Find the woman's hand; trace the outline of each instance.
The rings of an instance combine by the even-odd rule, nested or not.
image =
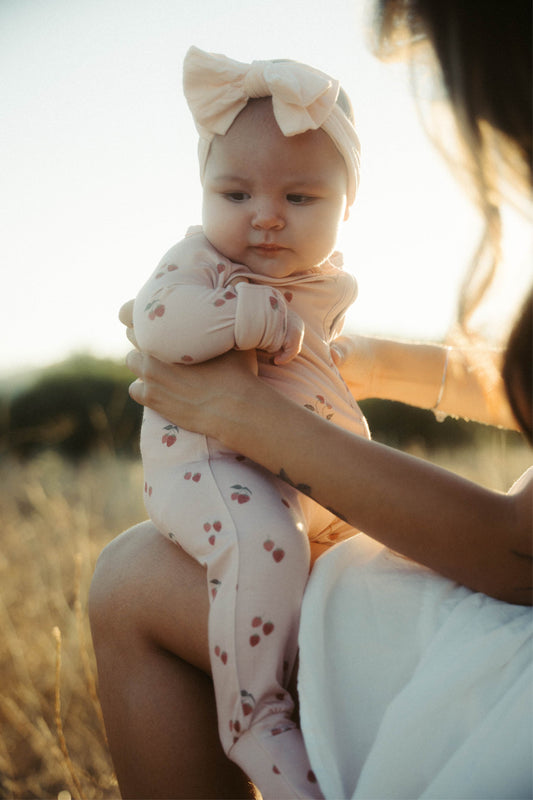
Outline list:
[[[138,349],[138,347],[134,332],[133,323],[133,316],[134,300],[129,300],[120,308],[119,315],[119,319],[127,328],[126,334],[130,342]]]
[[[424,409],[434,409],[439,398],[438,410],[448,415],[514,430],[518,427],[508,404],[500,371],[501,351],[486,348],[447,348],[444,344],[414,342],[351,335],[338,337],[331,345],[332,357],[355,398],[359,400],[375,398],[399,402]]]
[[[177,365],[167,364],[135,349],[129,353],[126,360],[128,367],[139,378],[130,386],[129,393],[133,400],[154,410],[173,423],[188,430],[222,439],[219,422],[224,415],[224,408],[231,404],[234,397],[245,396],[252,383],[256,384],[257,366],[255,351],[232,351],[206,362],[190,365]]]
[[[231,404],[231,397],[244,396],[257,375],[257,360],[255,351],[242,352],[232,351],[204,363],[185,366],[165,363],[139,350],[133,326],[133,312],[134,300],[129,300],[119,310],[119,319],[127,327],[127,337],[136,349],[128,354],[125,362],[138,379],[130,385],[129,393],[133,400],[156,411],[167,419],[183,428],[219,438],[220,416],[217,412],[225,404]]]
[[[374,384],[375,376],[376,356],[375,339],[354,334],[349,336],[340,336],[331,344],[331,353],[333,360],[338,368],[356,400],[360,400],[376,396]]]
[[[119,310],[119,319],[127,327],[127,337],[136,349],[128,354],[126,361],[128,367],[138,378],[129,388],[130,397],[141,405],[150,407],[167,419],[185,429],[217,437],[219,428],[217,411],[222,403],[231,403],[231,397],[237,395],[244,396],[257,375],[257,360],[255,351],[231,351],[219,357],[200,364],[188,365],[167,364],[139,350],[133,326],[133,312],[134,300],[129,300]]]

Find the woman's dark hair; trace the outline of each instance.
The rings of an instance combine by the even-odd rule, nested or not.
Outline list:
[[[532,398],[533,376],[533,292],[527,299],[522,312],[515,324],[509,339],[502,373],[511,407],[516,418],[530,442],[533,442],[533,405]]]
[[[459,321],[466,321],[490,283],[498,260],[501,236],[500,211],[503,182],[531,197],[532,177],[532,0],[484,0],[483,4],[475,0],[376,0],[374,28],[376,53],[386,59],[423,41],[429,41],[440,68],[443,88],[446,92],[469,168],[468,177],[475,190],[476,200],[486,220],[486,235],[464,283],[458,311]],[[531,414],[523,411],[532,405],[531,363],[531,296],[527,302],[509,340],[503,373],[512,408],[531,442]]]

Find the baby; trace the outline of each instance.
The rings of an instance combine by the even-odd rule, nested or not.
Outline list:
[[[329,345],[342,328],[345,312],[356,296],[356,279],[344,272],[335,246],[338,230],[354,200],[358,181],[359,143],[351,118],[350,104],[337,82],[315,69],[296,62],[257,61],[249,65],[191,48],[184,61],[184,91],[200,135],[199,154],[203,195],[202,227],[191,228],[184,239],[167,253],[134,302],[134,327],[139,347],[163,361],[186,364],[204,361],[234,348],[256,349],[260,376],[306,408],[355,433],[368,437],[367,423],[332,362]],[[350,526],[307,496],[304,487],[295,487],[214,440],[179,428],[146,408],[141,435],[146,507],[157,528],[206,566],[210,601],[209,642],[221,740],[228,757],[239,765],[260,790],[264,798],[322,798],[306,754],[300,730],[291,718],[294,703],[286,688],[295,663],[300,607],[309,571],[310,541],[331,544],[356,533]]]

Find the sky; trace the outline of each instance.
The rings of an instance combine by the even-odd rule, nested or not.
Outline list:
[[[0,374],[42,366],[79,352],[121,359],[130,348],[116,314],[122,303],[135,295],[166,250],[181,238],[189,225],[200,223],[201,194],[196,157],[196,132],[181,91],[182,59],[190,45],[241,60],[289,58],[306,62],[340,79],[351,98],[362,146],[361,188],[338,245],[345,255],[345,266],[358,280],[360,294],[347,319],[346,329],[383,336],[438,340],[445,336],[454,315],[457,286],[480,233],[479,219],[422,128],[404,64],[383,65],[370,53],[365,32],[365,0],[197,0],[0,0],[0,259],[3,306],[0,318]]]

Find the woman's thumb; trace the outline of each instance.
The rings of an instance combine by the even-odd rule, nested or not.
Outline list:
[[[332,343],[330,347],[331,356],[336,366],[338,367],[342,366],[346,355],[344,350],[340,342],[336,341],[337,342]]]

